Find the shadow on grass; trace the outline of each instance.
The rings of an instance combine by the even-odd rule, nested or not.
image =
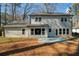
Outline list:
[[[66,54],[69,56],[79,56],[79,39],[78,42],[76,53],[72,54]],[[70,40],[78,39],[79,37],[79,36],[74,36],[76,37]]]
[[[55,43],[58,43],[56,42],[52,43],[46,43],[38,45],[36,45],[28,47],[20,48],[8,51],[0,53],[0,56],[6,56],[17,53],[27,51],[41,47],[51,45]]]
[[[28,51],[31,50],[45,46],[51,45],[55,43],[60,43],[60,42],[54,42],[54,43],[44,43],[44,44],[39,44],[39,45],[30,46],[31,47],[17,48],[18,49],[10,50],[10,51],[2,52],[0,53],[0,56],[7,56],[13,54],[21,52]],[[67,40],[62,41],[62,42],[67,41]],[[69,40],[73,40],[74,38]],[[79,51],[79,47],[78,47],[78,51]],[[60,53],[59,55],[61,55]],[[79,52],[78,55],[79,55]],[[58,50],[57,51],[58,52]],[[75,38],[76,39],[76,38]]]
[[[76,53],[72,54],[68,54],[68,56],[79,56],[79,41],[78,44],[77,48]]]

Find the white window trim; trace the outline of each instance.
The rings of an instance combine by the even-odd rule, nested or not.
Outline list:
[[[39,21],[41,20],[39,18],[43,19],[41,18],[43,17],[40,17],[35,17],[35,22],[37,22],[41,22],[43,20]],[[37,18],[37,21],[36,20],[36,18]]]
[[[66,17],[61,17],[61,22],[66,22],[68,21],[68,18]],[[66,20],[67,21],[65,21],[65,20]]]

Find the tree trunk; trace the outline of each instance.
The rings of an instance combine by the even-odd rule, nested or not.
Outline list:
[[[1,26],[1,3],[0,5],[0,28]]]
[[[5,22],[5,26],[7,23],[7,16],[6,18],[7,14],[7,4],[5,4],[5,18],[4,16]]]

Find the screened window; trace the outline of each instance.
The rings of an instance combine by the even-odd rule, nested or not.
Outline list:
[[[24,36],[25,32],[25,29],[22,29],[22,33]]]

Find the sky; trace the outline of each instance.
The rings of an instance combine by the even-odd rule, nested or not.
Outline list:
[[[65,12],[67,8],[72,6],[72,4],[70,3],[56,3],[57,10],[56,8],[55,12],[65,13]],[[43,5],[41,3],[37,3],[33,5],[32,9],[35,13],[37,10],[37,12],[41,10],[41,7],[39,7]],[[4,7],[2,7],[2,13],[4,11]],[[22,9],[21,12],[23,9],[22,7]],[[24,7],[24,4],[23,5]]]
[[[65,12],[68,7],[72,7],[72,4],[70,3],[56,3],[56,8],[58,8],[54,11],[56,12],[65,13]],[[37,11],[41,9],[40,6],[42,6],[42,4],[35,4],[35,6],[33,8],[34,11]]]
[[[56,3],[56,8],[58,8],[54,11],[56,12],[65,13],[66,9],[73,6],[72,5],[71,3]],[[41,4],[34,4],[36,5],[32,8],[36,11],[42,10],[41,9],[41,7],[39,7],[43,5]]]
[[[57,6],[57,12],[61,12],[64,13],[68,7],[71,7],[73,5],[70,3],[59,3]]]

